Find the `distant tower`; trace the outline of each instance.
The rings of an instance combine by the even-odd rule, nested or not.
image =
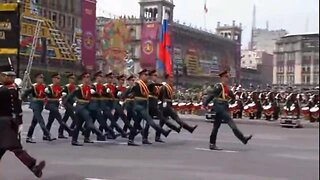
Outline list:
[[[229,25],[227,25],[221,26],[219,21],[216,29],[216,33],[224,37],[235,41],[241,44],[242,25],[240,23],[238,27],[235,23],[235,21],[233,21],[231,26]]]
[[[169,23],[173,21],[173,11],[174,7],[173,0],[142,0],[139,2],[140,6],[140,16],[143,21],[143,23],[147,23],[151,22],[154,23],[156,22],[161,23],[163,18],[166,16],[168,17]]]
[[[221,26],[219,21],[216,29],[216,33],[219,35],[232,40],[236,42],[235,61],[236,69],[233,70],[233,73],[231,70],[231,74],[235,77],[233,82],[240,83],[240,71],[241,53],[241,49],[242,31],[242,27],[241,22],[238,27],[235,22],[236,21],[233,21],[231,26],[229,25],[228,25]]]
[[[254,32],[256,29],[256,6],[254,3],[253,12],[252,26],[251,33],[251,38],[250,45],[249,49],[252,50],[254,49]]]

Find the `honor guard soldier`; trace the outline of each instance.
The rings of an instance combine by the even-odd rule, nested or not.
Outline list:
[[[22,102],[20,98],[19,91],[17,86],[14,82],[15,74],[12,69],[12,65],[5,65],[0,67],[0,98],[2,103],[0,103],[0,163],[2,158],[6,151],[10,151],[14,153],[17,158],[29,169],[33,172],[36,177],[40,178],[42,175],[42,171],[45,166],[44,160],[37,164],[37,160],[29,155],[23,148],[21,144],[20,134],[22,129]]]
[[[91,89],[91,93],[92,97],[89,106],[90,113],[94,124],[95,120],[98,120],[100,126],[103,131],[104,129],[107,134],[108,132],[108,138],[113,139],[117,138],[116,137],[113,131],[107,124],[106,120],[103,116],[102,112],[103,102],[103,96],[106,90],[103,84],[103,75],[102,71],[99,71],[94,74],[95,82],[92,84]],[[87,131],[86,135],[85,133],[85,138],[89,140],[90,132],[91,131]]]
[[[141,131],[142,129],[139,119],[137,119],[137,116],[135,112],[134,111],[134,97],[132,93],[132,89],[134,85],[135,81],[135,77],[132,75],[126,79],[127,83],[126,91],[124,93],[123,98],[125,99],[124,106],[125,110],[126,108],[127,113],[127,117],[129,124],[132,118],[134,121],[134,127],[139,130]],[[127,132],[128,127],[125,124],[123,130],[125,131],[123,132]],[[138,124],[135,122],[139,121],[139,123]]]
[[[114,129],[121,134],[122,137],[126,137],[127,135],[123,130],[117,123],[117,120],[112,113],[112,111],[115,111],[115,98],[116,88],[113,83],[113,73],[111,72],[105,75],[106,80],[106,84],[104,84],[105,90],[106,88],[106,93],[104,94],[104,98],[103,113],[104,117],[110,120],[111,124],[111,129]],[[101,131],[101,128],[100,129]]]
[[[68,84],[65,85],[62,90],[62,102],[65,109],[65,113],[62,119],[63,122],[67,123],[69,116],[72,120],[72,124],[71,122],[70,128],[74,129],[75,127],[76,118],[75,117],[73,104],[76,102],[72,99],[69,99],[69,101],[66,101],[67,97],[68,96],[73,93],[76,87],[75,82],[76,76],[72,73],[71,73],[67,75],[68,80]],[[63,134],[64,129],[63,126],[60,125],[59,130],[58,129],[59,134],[58,136],[62,138],[66,138]],[[70,137],[70,134],[69,135]]]
[[[59,73],[55,73],[51,76],[52,80],[52,84],[51,84],[45,88],[45,94],[47,98],[47,102],[45,106],[45,110],[46,108],[50,113],[49,112],[48,122],[46,126],[46,127],[50,133],[51,127],[55,119],[57,120],[60,125],[61,126],[67,131],[70,136],[72,134],[72,130],[67,126],[65,122],[62,121],[62,117],[59,111],[60,99],[61,101],[62,93],[62,88],[60,85],[61,77]],[[45,135],[43,138],[44,140],[48,140],[48,139]],[[67,137],[61,136],[57,137],[62,139]]]
[[[181,126],[179,127],[176,126],[169,121],[168,120],[163,114],[162,109],[160,109],[158,104],[159,100],[158,98],[160,93],[160,90],[163,84],[157,83],[158,78],[156,69],[151,71],[149,73],[149,79],[148,88],[150,93],[149,96],[149,114],[153,117],[158,117],[160,127],[163,127],[164,124],[168,126],[171,129],[179,133],[180,133],[181,129]],[[143,142],[145,144],[151,144],[148,140],[149,128],[147,123],[144,133]],[[161,133],[160,132],[156,132],[155,141],[157,142],[164,143],[164,142],[160,137]]]
[[[82,84],[78,85],[75,90],[68,98],[76,98],[75,112],[77,121],[76,127],[73,133],[72,140],[72,145],[77,146],[81,146],[83,145],[78,142],[78,137],[80,129],[81,130],[84,123],[86,124],[86,131],[92,131],[98,136],[99,140],[103,141],[106,139],[105,138],[101,131],[93,124],[93,120],[90,115],[89,106],[89,104],[91,100],[91,93],[90,78],[90,74],[86,72],[83,72],[81,76]],[[93,143],[89,139],[85,139],[84,142],[87,143]]]
[[[148,87],[146,83],[148,78],[148,70],[144,69],[143,70],[139,72],[139,79],[135,84],[132,89],[132,93],[133,93],[135,99],[134,106],[134,110],[139,118],[146,120],[149,125],[157,131],[161,132],[166,138],[169,134],[170,134],[171,130],[166,130],[162,129],[159,125],[157,125],[149,114],[149,110],[148,99],[149,93]],[[128,144],[130,146],[137,146],[134,142],[134,138],[137,133],[135,128],[135,130],[130,132],[130,134]]]
[[[32,85],[32,87],[25,92],[22,99],[26,99],[30,94],[31,98],[30,107],[33,111],[33,118],[27,134],[27,137],[26,142],[29,143],[35,143],[32,138],[34,130],[38,122],[43,132],[43,134],[45,138],[43,139],[50,141],[56,140],[56,138],[52,138],[50,133],[48,129],[46,128],[44,119],[42,115],[42,113],[46,99],[45,92],[45,85],[43,84],[44,80],[44,76],[43,73],[37,73],[35,76],[36,83]]]
[[[185,129],[191,133],[193,133],[196,128],[199,125],[191,126],[182,120],[180,118],[175,110],[174,110],[172,105],[173,101],[174,88],[173,87],[173,77],[170,75],[166,74],[165,77],[166,81],[163,85],[160,91],[159,98],[159,99],[161,102],[160,107],[165,118],[167,119],[170,117],[175,121],[184,129]],[[157,138],[161,137],[159,136],[161,135],[157,134],[158,137],[155,138]]]
[[[233,120],[230,116],[229,109],[229,100],[234,100],[234,95],[231,90],[230,92],[228,85],[227,85],[230,76],[228,71],[225,70],[218,74],[221,80],[221,82],[216,84],[212,93],[207,98],[204,103],[204,107],[207,107],[210,101],[214,100],[214,105],[213,107],[216,114],[212,132],[210,138],[210,149],[213,150],[222,150],[216,146],[216,140],[218,131],[222,122],[222,120],[226,121],[230,127],[233,131],[235,135],[243,144],[247,144],[247,143],[252,137],[252,135],[246,137],[242,133],[237,127]]]
[[[114,105],[115,111],[114,118],[116,122],[119,118],[120,117],[125,125],[131,130],[133,128],[129,121],[128,120],[127,116],[124,111],[124,107],[122,106],[123,104],[124,98],[123,96],[126,90],[126,87],[124,86],[125,80],[125,75],[120,75],[117,77],[118,83],[118,84],[115,89],[115,95],[114,93],[115,100]],[[127,135],[124,135],[123,138],[127,138]]]

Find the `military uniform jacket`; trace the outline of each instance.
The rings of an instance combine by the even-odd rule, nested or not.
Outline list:
[[[140,105],[144,107],[148,107],[148,102],[149,92],[150,94],[148,87],[146,83],[141,80],[138,80],[132,88],[132,90],[131,92],[134,97],[136,106],[137,105]]]
[[[228,104],[229,100],[234,101],[230,103],[234,103],[235,97],[233,93],[229,88],[228,86],[222,83],[217,83],[214,87],[214,88],[211,94],[210,93],[206,99],[203,104],[206,106],[210,103],[213,99],[215,104],[220,103]]]
[[[44,84],[40,84],[34,83],[31,88],[25,91],[22,97],[24,97],[21,99],[27,99],[28,96],[31,96],[31,99],[30,108],[34,110],[37,109],[42,109],[44,104],[46,101],[45,88],[46,88]]]
[[[174,94],[174,90],[172,86],[166,83],[161,87],[159,94],[159,100],[162,102],[167,102],[170,106],[172,103]]]
[[[150,93],[149,94],[149,104],[151,108],[151,106],[153,107],[157,107],[158,105],[158,97],[160,93],[160,91],[162,84],[159,84],[152,81],[151,80],[148,84],[148,89]]]
[[[48,102],[59,102],[59,100],[62,96],[62,87],[60,85],[56,85],[50,84],[50,85],[46,87],[45,92],[45,94],[47,98]]]
[[[68,103],[73,104],[74,102],[74,100],[69,99],[69,102],[65,101],[66,99],[67,101],[67,97],[71,95],[75,90],[76,89],[76,85],[74,84],[65,84],[67,85],[63,86],[62,90],[62,94],[64,94],[63,101],[63,103]]]
[[[17,87],[14,83],[10,85],[1,85],[0,83],[0,97],[1,101],[0,106],[0,149],[4,149],[6,150],[12,148],[17,148],[21,147],[20,140],[19,142],[18,135],[18,126],[22,124],[22,110],[21,106],[22,102],[20,98],[19,97],[19,92]]]
[[[75,90],[68,98],[74,99],[77,103],[77,105],[82,104],[86,105],[90,103],[91,97],[91,86],[89,85],[79,84],[81,85],[76,86],[76,89]]]

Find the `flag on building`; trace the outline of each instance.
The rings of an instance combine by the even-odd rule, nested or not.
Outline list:
[[[170,48],[171,50],[171,44],[170,35],[168,31],[168,20],[166,19],[163,20],[162,28],[160,36],[159,51],[159,60],[164,66],[165,70],[167,74],[172,75],[172,60],[171,53]]]

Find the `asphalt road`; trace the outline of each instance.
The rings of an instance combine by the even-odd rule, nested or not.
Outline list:
[[[166,144],[155,143],[151,145],[145,145],[138,147],[127,147],[125,138],[105,142],[86,145],[82,147],[74,147],[70,145],[70,140],[59,140],[50,143],[42,141],[42,133],[39,127],[36,128],[35,138],[37,144],[24,144],[25,149],[40,160],[46,160],[47,166],[44,172],[43,180],[76,180],[95,179],[118,180],[315,180],[319,179],[319,128],[290,129],[273,126],[253,125],[238,125],[245,134],[253,133],[255,137],[247,145],[243,145],[236,139],[227,125],[223,125],[218,136],[218,144],[224,151],[208,151],[208,138],[213,124],[202,122],[188,122],[192,124],[199,123],[199,127],[193,135],[183,130],[180,134],[173,133],[166,140]],[[12,153],[8,152],[0,162],[0,180],[32,180],[36,178],[16,159]],[[24,134],[25,136],[32,115],[30,111],[25,111],[25,119]],[[53,126],[52,133],[57,136],[57,126]],[[154,135],[153,131],[149,140],[153,140]],[[136,142],[141,143],[141,137],[138,137]],[[44,116],[47,117],[47,111]]]

